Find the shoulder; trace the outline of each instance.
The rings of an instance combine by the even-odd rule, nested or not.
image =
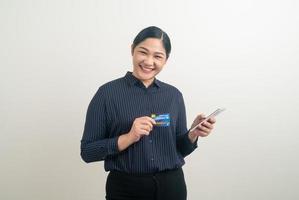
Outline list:
[[[115,95],[124,89],[125,85],[126,87],[125,81],[123,77],[119,78],[118,78],[105,83],[104,84],[99,86],[95,94],[94,95],[93,99],[97,99],[101,100],[105,99],[110,98],[114,95]]]
[[[116,92],[118,90],[122,90],[126,84],[125,83],[124,77],[120,77],[122,78],[118,78],[105,83],[103,85],[99,86],[97,93],[99,93],[108,94],[112,92]]]

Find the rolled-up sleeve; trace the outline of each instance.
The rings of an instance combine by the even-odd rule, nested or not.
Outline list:
[[[116,154],[119,152],[117,143],[118,137],[109,138],[107,130],[108,123],[107,119],[106,100],[107,96],[105,95],[105,91],[100,87],[97,92],[92,99],[88,107],[86,117],[83,135],[81,141],[81,157],[86,163],[104,160],[107,156]]]
[[[177,138],[176,141],[178,151],[182,154],[183,158],[184,157],[188,155],[194,151],[197,147],[197,139],[193,144],[190,140],[188,136],[189,132],[188,128],[187,130],[186,113],[185,106],[183,97],[181,93],[179,94],[178,101],[179,109],[177,122],[176,127]]]

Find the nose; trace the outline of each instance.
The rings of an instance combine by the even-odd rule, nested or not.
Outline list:
[[[147,56],[144,61],[144,65],[145,64],[149,66],[152,66],[154,62],[152,57],[151,56]]]

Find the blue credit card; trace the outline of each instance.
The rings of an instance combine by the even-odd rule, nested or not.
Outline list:
[[[170,114],[168,113],[166,114],[161,114],[159,115],[155,114],[151,114],[151,118],[153,118],[156,122],[156,126],[158,126],[165,127],[170,126]]]

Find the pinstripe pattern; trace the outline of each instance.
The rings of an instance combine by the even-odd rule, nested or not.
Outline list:
[[[115,170],[130,173],[149,173],[182,167],[184,163],[184,157],[191,153],[197,147],[197,143],[192,144],[187,135],[185,107],[183,97],[180,91],[171,85],[162,82],[156,79],[152,85],[147,88],[138,79],[133,76],[131,72],[127,72],[125,76],[107,83],[100,87],[90,102],[87,112],[83,136],[81,142],[81,157],[86,162],[92,162],[105,160],[105,171],[111,171]],[[166,127],[161,127],[155,126],[149,136],[145,136],[122,152],[118,152],[117,140],[120,135],[129,132],[135,118],[155,114],[165,114],[170,113],[170,126]]]

